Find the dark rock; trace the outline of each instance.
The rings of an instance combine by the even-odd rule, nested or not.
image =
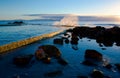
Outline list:
[[[96,66],[96,63],[95,65],[93,61],[86,60],[81,63],[88,66]]]
[[[51,62],[51,58],[49,57],[44,57],[46,58],[42,59],[43,62],[47,64],[50,64]]]
[[[68,65],[67,60],[66,62],[63,58],[59,58],[58,61],[59,64],[64,65]]]
[[[77,76],[77,78],[89,78],[86,76]]]
[[[91,75],[92,78],[104,78],[103,72],[98,70],[94,69]]]
[[[87,49],[89,50],[86,50],[85,54],[85,58],[88,59],[89,58],[95,60],[102,61],[102,54],[96,51],[97,50],[93,50]]]
[[[78,37],[76,34],[72,33],[71,42],[71,44],[76,44],[77,46],[79,38]]]
[[[56,58],[61,56],[61,54],[60,50],[56,47],[52,45],[42,45],[44,46],[40,46],[39,48],[35,53],[35,57],[38,59],[42,59],[46,57],[56,57]]]
[[[120,69],[120,64],[115,64],[115,66],[116,66],[119,71]]]
[[[112,68],[112,65],[111,64],[107,64],[105,67],[105,68],[110,69]]]
[[[18,56],[13,59],[13,63],[18,66],[25,66],[29,64],[33,56],[34,55],[24,55],[22,56]]]
[[[102,50],[106,50],[106,48],[101,48]]]
[[[62,74],[62,71],[60,70],[56,70],[58,71],[49,72],[44,74],[44,76],[50,77],[54,77],[58,76]]]
[[[53,43],[54,41],[54,44],[58,44],[63,45],[63,39],[60,39],[56,38],[58,39],[54,39]]]
[[[68,44],[69,42],[68,38],[67,40],[66,38],[65,43]]]

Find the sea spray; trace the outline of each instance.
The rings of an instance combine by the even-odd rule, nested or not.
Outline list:
[[[68,16],[64,16],[64,18],[59,21],[57,21],[52,25],[59,26],[78,26],[79,25],[78,20],[79,22],[78,16],[74,15],[66,15]]]

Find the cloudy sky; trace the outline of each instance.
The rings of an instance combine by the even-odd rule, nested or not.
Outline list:
[[[39,14],[71,14],[83,16],[104,16],[108,15],[107,16],[111,15],[116,16],[120,15],[120,0],[0,0],[0,20],[13,19],[37,19],[41,18]],[[34,16],[31,16],[32,15]]]

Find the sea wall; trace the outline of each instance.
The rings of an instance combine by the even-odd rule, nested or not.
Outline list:
[[[14,49],[27,45],[40,40],[52,37],[63,32],[65,30],[61,30],[59,31],[53,32],[46,34],[41,35],[39,36],[33,37],[23,40],[15,42],[12,42],[12,43],[1,46],[0,47],[0,54],[3,53],[4,53],[13,49]]]

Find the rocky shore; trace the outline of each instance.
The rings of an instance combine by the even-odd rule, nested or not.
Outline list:
[[[98,26],[100,27],[93,27],[95,28],[87,27],[74,27],[76,28],[66,30],[66,31],[59,35],[44,41],[37,42],[25,47],[18,50],[13,51],[13,57],[8,61],[11,61],[10,65],[14,65],[12,67],[16,66],[15,67],[14,70],[23,70],[20,72],[26,71],[27,69],[28,73],[24,73],[22,75],[18,73],[15,75],[10,76],[16,78],[21,78],[37,77],[54,78],[52,77],[57,78],[82,78],[119,78],[120,64],[120,62],[117,62],[109,61],[104,57],[110,54],[108,49],[107,47],[117,46],[118,48],[120,45],[120,29],[119,27],[107,28],[102,27]],[[94,43],[98,44],[101,49],[102,46],[102,49],[101,50],[93,47],[95,46],[93,45],[92,45],[92,41],[96,41]],[[84,39],[85,38],[87,39],[84,45]],[[115,58],[118,58],[119,56],[119,52],[118,54]],[[10,71],[14,73],[16,73],[15,71],[9,70]],[[117,50],[112,50],[113,51],[115,51],[120,52]],[[10,55],[6,57],[10,57],[12,55]],[[113,57],[109,57],[112,59],[113,59],[114,55]],[[16,52],[17,56],[15,55],[14,55]],[[31,53],[27,52],[30,51]],[[85,44],[88,44],[88,45],[85,45]],[[91,44],[90,44],[87,43],[91,43]],[[22,53],[20,52],[23,51]],[[17,53],[18,51],[18,55]]]

